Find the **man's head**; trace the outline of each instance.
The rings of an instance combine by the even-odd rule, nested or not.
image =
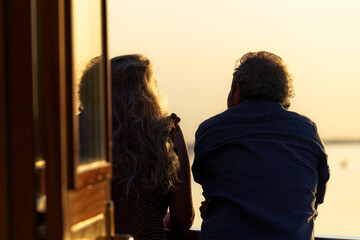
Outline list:
[[[290,105],[290,98],[294,95],[291,76],[288,71],[286,66],[280,57],[274,54],[263,51],[258,52],[249,52],[236,62],[240,65],[234,70],[232,84],[228,99],[228,107],[236,105],[243,100],[251,98],[254,99],[262,99],[281,103],[286,110]]]

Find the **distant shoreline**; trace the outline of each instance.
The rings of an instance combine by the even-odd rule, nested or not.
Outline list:
[[[360,139],[325,139],[327,140],[323,140],[326,145],[333,144],[360,144]]]

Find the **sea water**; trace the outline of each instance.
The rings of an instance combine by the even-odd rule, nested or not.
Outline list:
[[[330,179],[327,185],[327,191],[325,197],[324,203],[318,207],[319,214],[315,222],[315,234],[327,235],[360,236],[360,143],[337,143],[335,144],[326,144],[326,149],[328,156],[328,161],[330,169]],[[200,228],[202,220],[200,216],[199,207],[201,203],[204,199],[201,186],[192,180],[192,189],[194,205],[196,214],[193,227]],[[189,144],[189,151],[191,162],[193,161],[193,146]]]

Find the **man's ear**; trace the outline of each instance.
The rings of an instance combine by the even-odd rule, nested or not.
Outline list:
[[[233,106],[235,106],[239,104],[241,99],[242,99],[242,97],[240,87],[237,83],[233,92],[232,101]]]

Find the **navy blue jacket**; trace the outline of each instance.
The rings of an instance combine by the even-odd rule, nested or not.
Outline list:
[[[329,178],[329,170],[325,150],[314,123],[306,117],[284,109],[280,103],[249,100],[245,101],[203,122],[196,131],[195,157],[192,169],[195,181],[202,185],[205,196],[209,200],[202,225],[200,239],[247,239],[251,240],[262,239],[292,239],[313,239],[314,219],[317,215],[317,205],[323,202],[327,182]]]

